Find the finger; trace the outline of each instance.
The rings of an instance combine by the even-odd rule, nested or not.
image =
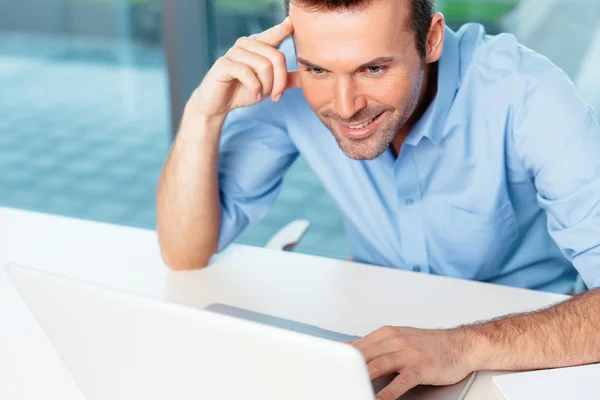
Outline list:
[[[384,327],[380,328],[364,337],[359,339],[353,344],[356,348],[360,350],[372,344],[380,341],[386,338],[391,337],[398,334],[395,328],[388,326]]]
[[[398,352],[404,349],[405,345],[403,339],[400,337],[393,337],[391,338],[386,338],[378,342],[372,343],[360,349],[359,350],[367,362],[390,353]]]
[[[232,61],[250,66],[260,81],[263,95],[270,95],[273,88],[273,66],[270,60],[256,53],[247,50],[241,47],[235,46],[228,51],[226,57]]]
[[[252,52],[270,60],[272,69],[271,71],[272,87],[271,91],[264,94],[270,94],[273,100],[275,100],[285,91],[287,84],[287,69],[286,60],[284,54],[278,50],[266,44],[256,40],[252,40],[248,38],[239,38],[235,47],[240,47],[248,51]]]
[[[286,89],[301,88],[300,75],[298,71],[293,71],[295,72],[289,72],[287,75],[287,85]]]
[[[225,81],[238,80],[259,102],[262,98],[262,87],[259,79],[254,72],[248,65],[232,61],[226,57],[222,57],[216,62],[220,64],[220,68],[222,72],[221,80]]]
[[[270,28],[256,35],[252,35],[252,39],[255,39],[262,42],[274,47],[277,46],[283,42],[283,40],[293,33],[293,26],[290,18],[288,15],[281,23]]]
[[[373,381],[380,378],[391,374],[395,372],[399,371],[407,366],[406,358],[399,353],[390,353],[374,359],[367,363],[367,367],[369,372],[370,379]]]
[[[387,386],[378,393],[376,397],[380,400],[395,400],[420,383],[420,377],[415,371],[403,371]]]

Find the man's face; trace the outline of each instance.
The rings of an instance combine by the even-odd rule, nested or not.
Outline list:
[[[387,0],[374,0],[368,6],[350,11],[317,11],[291,5],[290,12],[294,27],[294,38],[299,63],[302,88],[308,103],[320,119],[332,132],[341,150],[352,159],[374,159],[383,153],[416,109],[420,97],[424,76],[422,61],[415,47],[414,35],[409,27],[410,11],[409,1]]]

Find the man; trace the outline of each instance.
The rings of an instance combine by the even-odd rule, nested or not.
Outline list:
[[[600,285],[600,128],[564,73],[544,58],[519,45],[511,35],[487,36],[479,25],[467,25],[457,33],[445,28],[443,16],[434,12],[433,0],[298,0],[289,5],[289,16],[282,24],[251,38],[242,38],[213,67],[188,102],[177,138],[165,167],[158,195],[158,230],[165,262],[174,270],[202,268],[213,254],[228,245],[248,224],[262,218],[277,195],[283,174],[301,152],[343,212],[354,258],[362,262],[509,285],[567,293],[578,271],[591,290]],[[600,362],[600,291],[592,290],[547,310],[446,330],[426,330],[385,326],[352,344],[363,352],[373,379],[398,371],[398,377],[377,396],[382,400],[392,400],[417,384],[452,385],[474,370],[522,370]]]

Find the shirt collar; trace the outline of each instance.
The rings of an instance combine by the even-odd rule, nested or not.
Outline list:
[[[444,134],[444,127],[447,115],[450,109],[460,82],[460,74],[459,40],[457,36],[450,28],[445,27],[444,42],[442,54],[438,63],[438,86],[436,95],[431,103],[425,112],[412,128],[404,143],[411,145],[417,145],[423,137],[426,137],[436,144],[440,144]]]

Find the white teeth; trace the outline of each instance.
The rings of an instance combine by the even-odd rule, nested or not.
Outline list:
[[[350,128],[353,129],[361,129],[369,125],[373,120],[373,119],[370,120],[360,125],[347,126]]]

